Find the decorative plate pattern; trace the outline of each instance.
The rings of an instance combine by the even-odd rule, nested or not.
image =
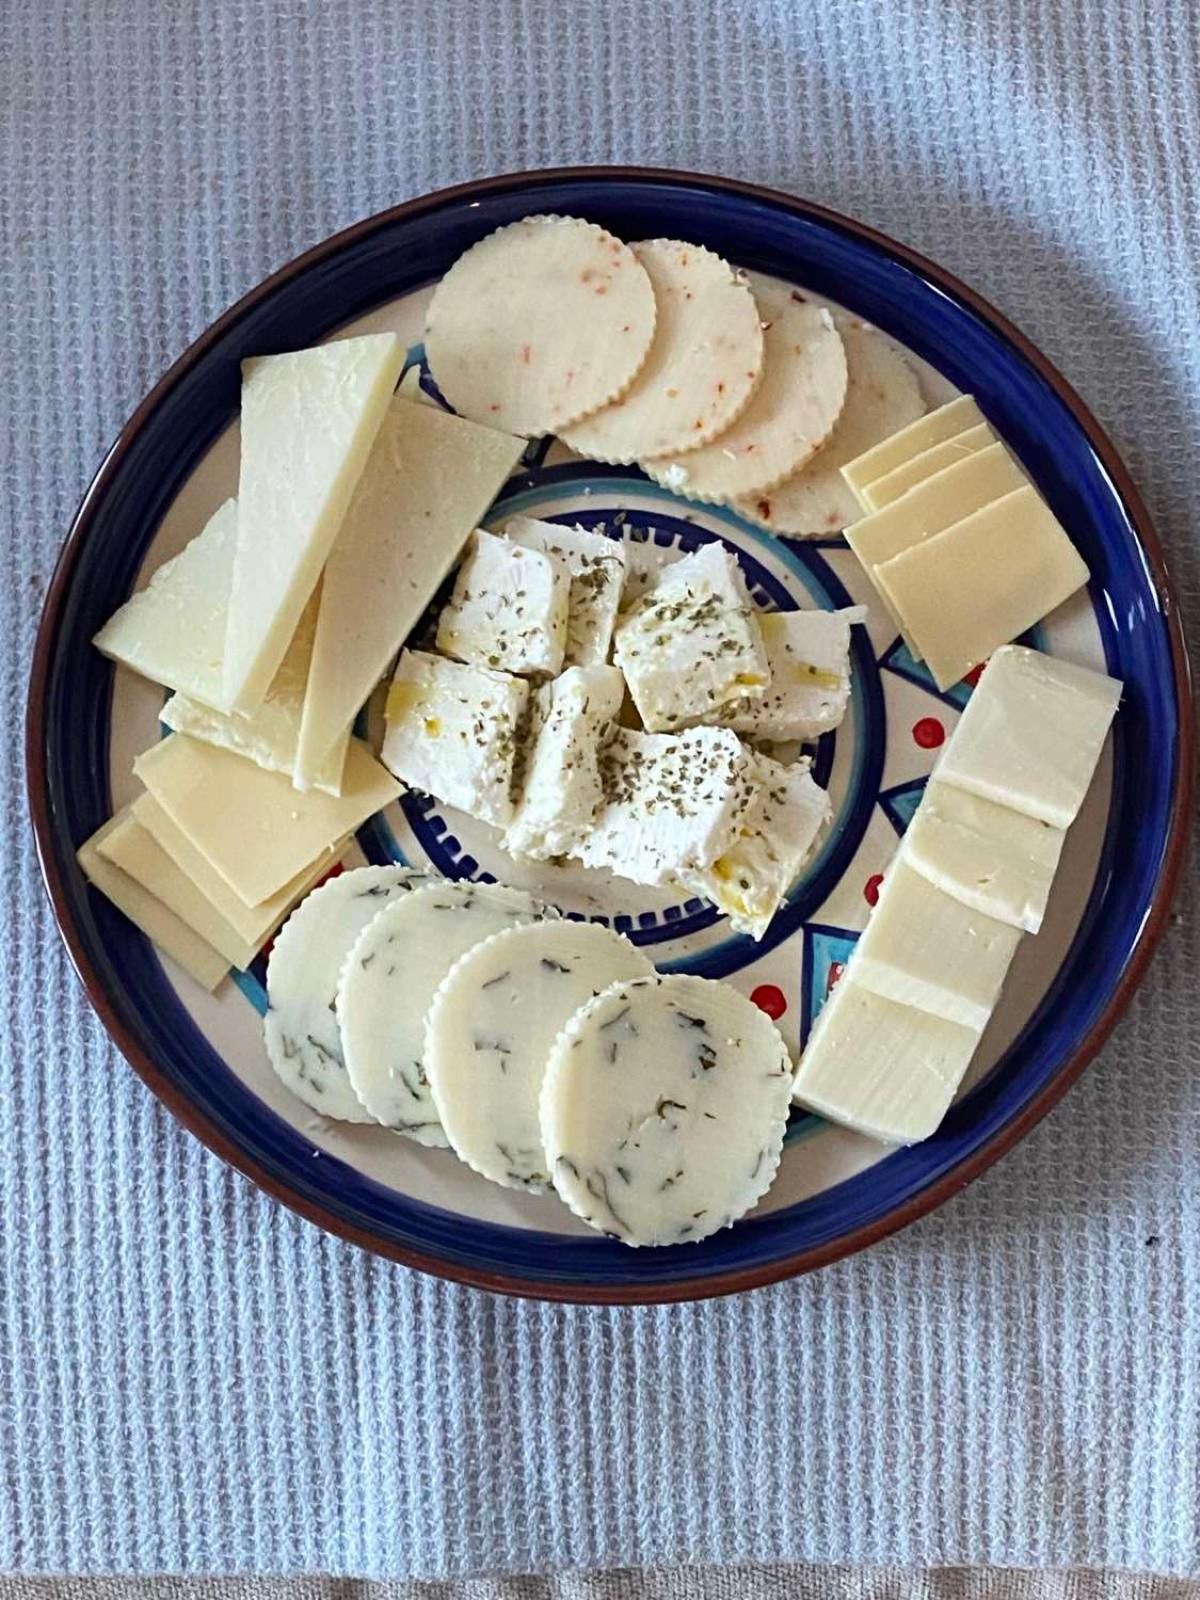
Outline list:
[[[1191,734],[1182,649],[1152,533],[1118,459],[1060,377],[985,305],[930,264],[828,212],[758,190],[671,174],[583,172],[494,180],[401,207],[328,242],[254,292],[198,342],[135,415],[82,506],[46,605],[28,714],[30,793],[47,881],[70,951],[108,1028],[154,1089],[215,1148],[304,1214],[367,1245],[432,1270],[499,1289],[580,1299],[669,1299],[746,1287],[810,1267],[877,1238],[951,1194],[1038,1118],[1094,1051],[1141,971],[1164,917],[1186,830]],[[1025,943],[966,1090],[933,1140],[893,1153],[811,1117],[795,1117],[779,1181],[751,1219],[700,1245],[634,1253],[586,1232],[554,1201],[495,1189],[442,1152],[421,1150],[382,1130],[324,1123],[296,1104],[269,1071],[260,1042],[263,960],[210,997],[169,968],[111,907],[88,892],[73,864],[73,847],[131,793],[130,759],[157,736],[162,693],[98,662],[89,637],[139,579],[183,544],[236,481],[238,362],[246,354],[301,345],[323,335],[392,327],[408,341],[423,395],[441,404],[418,345],[428,287],[466,245],[507,220],[546,209],[585,214],[629,238],[673,232],[847,307],[907,346],[933,402],[970,387],[1070,532],[1094,572],[1091,590],[1046,621],[1040,646],[1113,671],[1129,685],[1111,751],[1071,837],[1044,933]],[[657,564],[717,537],[735,552],[759,606],[868,604],[868,623],[854,630],[854,693],[847,721],[812,752],[834,804],[834,822],[762,943],[732,933],[710,905],[563,868],[537,880],[567,914],[609,922],[644,946],[662,968],[725,977],[753,996],[798,1048],[861,928],[880,877],[971,687],[940,695],[897,638],[843,540],[777,540],[726,510],[683,503],[634,471],[579,462],[554,442],[531,444],[491,520],[517,511],[596,527],[625,542],[635,563]],[[453,876],[527,881],[497,848],[494,833],[416,793],[364,827],[348,860],[422,859]]]

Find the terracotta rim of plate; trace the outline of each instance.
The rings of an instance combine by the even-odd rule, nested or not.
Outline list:
[[[1187,855],[1195,754],[1191,678],[1175,589],[1146,506],[1111,441],[1066,379],[1024,334],[974,290],[923,255],[836,211],[764,186],[693,172],[644,167],[584,166],[506,174],[437,190],[362,220],[326,239],[276,271],[229,308],[178,358],[132,414],[103,460],[76,512],[49,586],[35,643],[26,720],[27,790],[41,871],[67,952],[106,1031],[133,1068],[185,1127],[231,1166],[308,1221],[357,1245],[427,1273],[485,1290],[541,1300],[599,1304],[668,1303],[742,1292],[801,1275],[869,1247],[941,1206],[1016,1145],[1061,1100],[1105,1042],[1142,979],[1165,929]],[[1111,478],[1147,559],[1169,636],[1179,728],[1178,762],[1169,833],[1151,905],[1111,998],[1077,1048],[1019,1114],[953,1169],[886,1215],[832,1241],[768,1264],[670,1284],[605,1286],[542,1283],[464,1266],[383,1240],[296,1194],[244,1151],[172,1084],[119,1018],[76,925],[65,885],[51,813],[43,735],[46,692],[58,621],[80,551],[89,534],[95,510],[138,433],[163,399],[237,321],[309,268],[385,228],[455,202],[552,183],[593,182],[668,183],[757,201],[834,226],[892,255],[966,305],[1010,344],[1066,404]]]

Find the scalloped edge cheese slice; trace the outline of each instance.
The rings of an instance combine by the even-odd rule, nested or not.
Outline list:
[[[657,315],[654,291],[649,276],[628,246],[602,228],[579,218],[538,215],[507,225],[484,237],[458,258],[436,287],[426,318],[425,347],[432,375],[445,399],[462,415],[517,435],[535,436],[558,431],[625,394],[650,351]]]
[[[307,896],[288,920],[273,947],[267,969],[268,1009],[264,1018],[264,1043],[271,1066],[285,1086],[300,1100],[321,1114],[344,1121],[373,1125],[375,1120],[359,1101],[347,1075],[334,1002],[344,959],[364,929],[384,907],[429,882],[428,874],[398,865],[363,867],[342,873]]]
[[[559,432],[563,442],[583,457],[622,465],[699,448],[729,427],[748,405],[763,369],[763,337],[758,308],[747,282],[718,254],[679,240],[655,239],[630,246],[651,279],[657,304],[657,321],[649,354],[629,389],[618,401]]]
[[[862,514],[858,498],[846,483],[840,468],[867,448],[923,415],[925,406],[916,377],[898,349],[886,337],[867,324],[834,314],[845,349],[848,375],[845,404],[829,439],[810,461],[770,491],[734,503],[739,514],[770,531],[804,537],[835,534]]]
[[[704,447],[674,456],[641,460],[639,464],[653,481],[688,499],[727,504],[771,489],[795,472],[827,442],[843,409],[847,387],[846,351],[829,310],[810,303],[795,293],[754,285],[764,320],[764,357],[762,377],[748,405],[733,424]]]
[[[551,1182],[539,1124],[539,1098],[551,1047],[581,1005],[612,983],[654,974],[653,963],[631,943],[606,927],[581,922],[530,923],[494,934],[459,958],[435,993],[426,1022],[424,1065],[441,1123],[456,1154],[475,1171],[501,1186],[540,1192]]]
[[[696,1242],[731,1224],[750,1210],[770,1186],[780,1161],[794,1074],[785,1043],[768,1017],[732,986],[692,976],[645,977],[613,984],[577,1012],[552,1047],[539,1106],[542,1139],[559,1195],[577,1216],[594,1228],[631,1246]]]

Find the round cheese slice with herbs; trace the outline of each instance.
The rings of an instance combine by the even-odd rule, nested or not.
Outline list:
[[[594,1228],[633,1246],[699,1241],[739,1219],[766,1192],[778,1167],[795,1073],[782,1037],[763,1013],[730,985],[689,976],[674,975],[617,982],[581,1008],[552,1047],[540,1100],[540,1127],[555,1187],[569,1208]]]
[[[443,395],[460,414],[493,427],[529,437],[557,431],[620,397],[634,380],[651,346],[658,311],[650,278],[629,247],[602,228],[577,218],[536,215],[502,228],[478,242],[455,262],[436,289],[426,319],[425,346],[431,372]]]
[[[653,284],[658,313],[653,342],[643,367],[621,399],[562,431],[563,441],[578,454],[609,463],[625,463],[698,448],[726,429],[746,407],[763,370],[763,336],[758,307],[748,285],[721,257],[693,244],[672,240],[654,240],[631,246]]]
[[[838,532],[864,514],[840,467],[921,417],[926,409],[916,377],[898,349],[882,334],[857,319],[834,317],[845,348],[848,376],[845,404],[829,440],[812,459],[776,487],[735,503],[735,509],[748,519],[775,532],[811,538]]]
[[[505,929],[553,914],[525,892],[493,884],[444,881],[427,885],[405,899],[387,907],[365,928],[346,956],[337,990],[336,1007],[349,1079],[359,1099],[374,1119],[423,1145],[445,1147],[448,1142],[437,1112],[424,1065],[425,1023],[433,997],[456,961],[475,945]]]
[[[549,1053],[558,1035],[581,1006],[612,983],[653,974],[653,964],[622,936],[596,924],[557,921],[528,924],[497,933],[465,954],[453,966],[435,995],[426,1024],[424,1064],[442,1125],[456,1154],[479,1174],[503,1186],[540,1192],[550,1181],[539,1127],[539,1098]]]
[[[769,490],[795,472],[827,442],[842,411],[847,389],[847,366],[844,346],[829,311],[785,290],[756,287],[765,335],[763,375],[749,402],[733,424],[703,447],[673,456],[642,460],[640,464],[653,480],[688,499],[727,504]]]
[[[374,1120],[356,1096],[346,1072],[340,1030],[332,1007],[343,962],[361,932],[387,903],[428,882],[427,875],[402,866],[370,866],[341,873],[307,896],[289,918],[275,940],[267,970],[267,1011],[264,1024],[266,1048],[272,1067],[289,1090],[315,1110],[334,1119],[364,1123]]]

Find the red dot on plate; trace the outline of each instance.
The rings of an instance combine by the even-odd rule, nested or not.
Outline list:
[[[826,993],[829,994],[840,980],[845,970],[845,964],[840,961],[833,961],[830,965],[827,977]]]
[[[964,681],[969,687],[974,688],[978,683],[983,672],[985,664],[981,662],[971,669],[964,677]]]
[[[875,906],[878,900],[881,886],[883,882],[883,874],[876,873],[867,879],[863,890],[864,898],[871,907]]]
[[[916,744],[923,749],[933,749],[938,747],[945,741],[945,729],[943,723],[937,717],[925,717],[920,719],[913,725],[912,736]]]
[[[788,1007],[787,999],[779,987],[768,983],[757,987],[753,990],[750,997],[752,1002],[773,1020],[777,1020],[784,1015]]]

